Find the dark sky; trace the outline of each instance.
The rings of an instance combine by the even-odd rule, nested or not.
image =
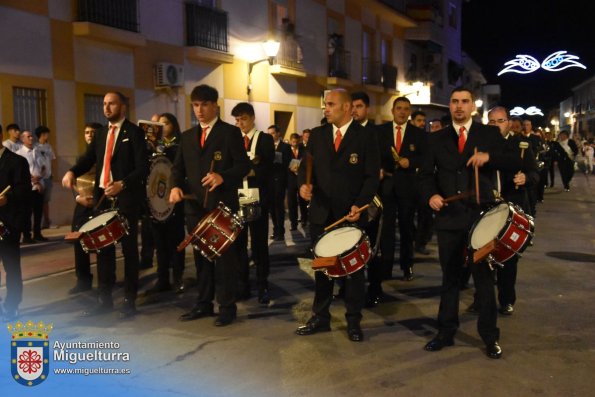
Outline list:
[[[462,37],[463,48],[480,66],[489,84],[500,84],[502,92],[502,104],[509,107],[518,106],[527,107],[533,105],[540,107],[546,115],[549,109],[559,106],[559,102],[572,95],[571,88],[586,80],[595,74],[595,1],[585,0],[463,0]],[[573,67],[557,72],[550,72],[540,69],[530,74],[507,73],[500,76],[496,74],[504,67],[504,63],[514,58],[518,54],[532,55],[541,63],[548,55],[560,49],[580,57],[579,62],[587,66],[587,70]]]

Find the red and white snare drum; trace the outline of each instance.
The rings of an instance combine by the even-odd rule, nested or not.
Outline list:
[[[231,245],[236,239],[240,233],[243,227],[243,221],[221,202],[218,206],[201,219],[191,233],[178,247],[178,251],[182,251],[190,242],[205,258],[212,261],[220,257]]]
[[[92,218],[80,227],[79,232],[81,233],[80,240],[80,244],[85,252],[98,252],[102,249],[115,244],[128,233],[128,221],[115,210],[104,212]]]
[[[343,226],[329,231],[320,236],[314,246],[313,251],[315,258],[324,258],[337,257],[336,265],[330,267],[326,267],[321,269],[328,277],[339,277],[349,275],[359,270],[364,267],[371,257],[372,251],[369,238],[363,230],[353,226]]]
[[[8,236],[9,232],[7,227],[0,221],[0,241],[1,241],[6,237]]]
[[[488,256],[488,260],[496,264],[501,265],[515,255],[520,255],[528,246],[533,238],[534,230],[534,221],[532,217],[524,213],[522,209],[516,205],[511,203],[502,202],[495,205],[488,210],[483,212],[470,231],[469,239],[471,248],[477,250],[495,241],[495,248]]]

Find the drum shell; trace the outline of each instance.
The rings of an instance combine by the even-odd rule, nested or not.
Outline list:
[[[191,244],[206,258],[211,261],[220,257],[231,245],[239,235],[243,227],[243,222],[226,207],[223,203],[219,203],[218,207],[209,212],[206,216],[202,218],[192,232],[192,237]]]
[[[82,247],[85,252],[99,252],[100,250],[115,244],[123,237],[128,234],[128,224],[125,218],[115,211],[106,211],[100,214],[101,215],[111,212],[115,214],[105,222],[89,230],[81,231],[80,242]],[[82,229],[90,221],[98,217],[97,216],[89,219],[87,223],[83,224]]]
[[[337,255],[337,263],[335,266],[322,269],[325,274],[330,277],[333,278],[346,276],[355,272],[364,267],[372,256],[372,251],[369,238],[365,232],[358,228],[362,234],[357,243],[352,247]],[[329,234],[341,228],[341,227],[332,229],[321,235],[315,242],[313,252],[315,257],[322,257],[316,254],[316,246]]]

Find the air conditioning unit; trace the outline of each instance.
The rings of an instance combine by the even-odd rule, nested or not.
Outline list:
[[[154,79],[156,87],[179,87],[183,86],[184,82],[184,67],[180,65],[162,62],[155,64],[154,73]]]

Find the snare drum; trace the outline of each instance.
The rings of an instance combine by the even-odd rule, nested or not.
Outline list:
[[[198,250],[202,255],[210,261],[216,260],[227,250],[236,239],[240,233],[243,227],[243,221],[221,202],[218,206],[201,219],[186,240],[177,248],[179,252],[189,243],[193,244],[194,249]]]
[[[104,212],[92,218],[80,227],[79,232],[81,233],[80,242],[83,249],[86,253],[91,252],[98,252],[102,249],[115,244],[128,233],[128,221],[115,210]]]
[[[495,241],[495,249],[488,255],[488,260],[494,263],[501,265],[515,255],[520,255],[528,246],[533,238],[534,230],[534,222],[532,217],[524,213],[523,209],[512,203],[500,202],[488,210],[481,213],[480,217],[471,229],[469,239],[471,248],[477,250]]]
[[[8,228],[0,221],[0,241],[1,241],[5,240],[3,239],[8,236],[9,232]]]
[[[169,202],[169,196],[172,186],[171,172],[172,164],[170,160],[164,155],[156,155],[152,157],[149,175],[147,179],[146,189],[147,199],[151,217],[158,222],[165,222],[171,215],[176,205]]]
[[[314,246],[313,251],[315,258],[321,258],[338,257],[334,266],[321,269],[328,277],[339,277],[351,274],[359,270],[366,265],[370,258],[372,253],[370,241],[366,233],[362,230],[353,226],[343,226],[329,231],[320,236]]]

